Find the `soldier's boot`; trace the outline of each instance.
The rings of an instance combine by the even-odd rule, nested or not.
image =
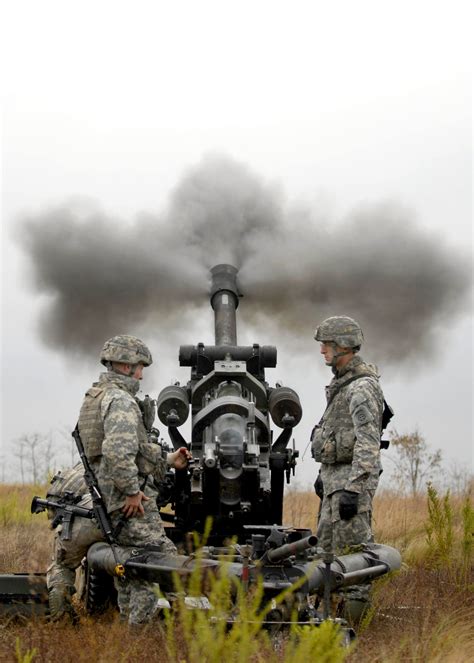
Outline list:
[[[348,598],[343,601],[342,616],[349,624],[351,626],[355,628],[359,627],[365,617],[368,613],[370,608],[370,602],[364,599],[354,598]]]
[[[52,587],[49,591],[49,609],[51,621],[57,621],[66,620],[75,624],[78,622],[79,618],[72,604],[71,597],[75,592],[75,588],[63,585],[59,585]]]
[[[361,623],[369,611],[371,606],[371,589],[370,585],[360,585],[348,587],[340,592],[341,600],[338,607],[337,614],[348,622],[350,626],[357,628]]]

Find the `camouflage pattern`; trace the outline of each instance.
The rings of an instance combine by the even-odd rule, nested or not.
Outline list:
[[[78,422],[78,426],[85,453],[94,472],[98,471],[102,454],[102,445],[104,437],[104,431],[101,405],[107,389],[115,387],[113,382],[104,381],[104,384],[95,383],[86,392],[85,397],[80,412]]]
[[[358,503],[358,514],[349,520],[341,520],[339,513],[339,499],[342,491],[337,491],[330,495],[325,495],[322,504],[320,517],[317,532],[318,544],[326,551],[342,554],[349,552],[356,552],[360,546],[373,540],[371,529],[371,495],[368,490],[359,494]]]
[[[157,546],[163,553],[173,555],[177,554],[176,546],[167,538],[155,501],[151,500],[143,503],[145,514],[142,518],[130,518],[124,521],[120,510],[110,514],[113,527],[123,525],[117,538],[125,557],[131,557],[135,547],[150,546]],[[117,598],[122,620],[127,620],[130,625],[136,625],[146,623],[152,618],[158,607],[158,597],[159,584],[141,579],[130,578],[122,579],[115,578],[114,582],[117,593]]]
[[[106,341],[102,349],[100,356],[100,360],[103,365],[107,365],[110,362],[124,363],[134,365],[141,363],[145,366],[150,366],[153,362],[151,353],[147,346],[141,340],[136,337],[128,335],[117,335]]]
[[[159,480],[166,470],[166,461],[160,445],[149,442],[139,406],[135,397],[139,387],[139,381],[131,377],[109,371],[100,375],[99,380],[93,387],[103,392],[100,398],[86,395],[79,420],[79,427],[82,438],[84,424],[94,419],[94,409],[99,410],[103,428],[103,439],[89,439],[88,443],[95,449],[100,448],[101,455],[94,457],[98,468],[97,475],[99,486],[114,528],[118,526],[117,542],[122,547],[128,548],[131,556],[134,547],[153,545],[170,554],[176,554],[176,547],[166,536],[156,503],[158,493],[152,480]],[[118,600],[122,618],[127,618],[130,625],[143,623],[149,620],[157,608],[156,584],[140,579],[126,577],[115,582],[118,593]],[[146,514],[142,517],[124,518],[122,511],[127,496],[136,495],[141,489],[150,499],[142,503]],[[95,434],[100,436],[100,432],[96,427]]]
[[[329,496],[325,496],[322,502],[317,531],[318,545],[326,551],[338,554],[345,554],[357,552],[363,549],[365,544],[374,542],[371,526],[372,514],[372,501],[376,489],[365,491],[358,496],[358,513],[349,520],[341,520],[339,513],[339,498],[342,491],[338,491]],[[348,586],[339,592],[339,602],[337,614],[348,620],[351,625],[356,626],[363,617],[370,605],[371,584],[360,584]]]
[[[316,329],[314,337],[317,341],[324,342],[333,342],[341,347],[348,348],[354,348],[362,345],[364,339],[362,331],[358,323],[353,319],[347,316],[333,316],[323,321]]]
[[[62,470],[56,473],[51,480],[46,495],[47,498],[60,498],[69,492],[78,497],[85,497],[88,493],[88,489],[85,482],[84,475],[84,469],[81,462],[79,462],[71,469]]]
[[[75,571],[79,566],[90,545],[104,539],[95,521],[75,516],[71,526],[69,539],[65,541],[62,535],[63,525],[56,526],[53,547],[52,561],[47,570],[46,578],[49,595],[49,604],[51,617],[57,619],[66,614],[73,616],[71,598],[75,591]],[[84,480],[82,463],[78,463],[74,468],[62,472],[55,476],[47,493],[48,498],[53,497],[60,498],[67,491],[83,497],[77,503],[79,507],[92,508],[92,500]],[[54,515],[52,510],[48,510],[48,515],[51,519]]]
[[[312,455],[321,465],[321,475],[324,491],[317,531],[319,544],[325,551],[340,554],[358,551],[366,544],[374,540],[371,528],[372,502],[381,471],[380,446],[384,401],[375,367],[364,362],[357,354],[342,368],[338,371],[326,390],[328,405],[321,419],[313,431],[312,440]],[[361,617],[369,604],[370,585],[359,585],[346,588],[341,594],[343,598],[342,604],[346,618],[355,621]],[[339,513],[340,494],[345,490],[358,493],[358,513],[349,520],[342,520]]]
[[[354,356],[348,364],[338,372],[326,389],[328,405],[320,421],[313,431],[312,442],[312,454],[316,461],[321,463],[321,476],[324,486],[325,495],[330,495],[339,490],[345,490],[361,493],[376,486],[381,469],[380,460],[380,443],[383,407],[383,394],[379,384],[375,367],[365,363],[360,356]]]
[[[139,387],[139,381],[131,377],[112,372],[107,372],[100,375],[99,380],[87,392],[79,415],[79,428],[86,454],[97,476],[103,497],[109,512],[122,507],[126,496],[136,494],[147,475],[158,482],[164,477],[166,470],[166,458],[160,445],[149,441],[139,405],[134,397]],[[152,498],[156,491],[151,491],[151,480],[144,492]]]

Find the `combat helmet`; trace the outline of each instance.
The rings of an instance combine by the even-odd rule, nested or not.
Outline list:
[[[141,363],[145,366],[150,366],[152,363],[152,356],[150,351],[143,341],[134,336],[128,335],[117,335],[106,341],[102,349],[100,356],[100,361],[104,366],[111,362],[116,362],[134,365]]]
[[[353,319],[348,316],[333,316],[326,319],[316,328],[314,337],[316,341],[325,342],[335,342],[339,347],[350,348],[359,348],[364,340],[363,334],[360,325]]]

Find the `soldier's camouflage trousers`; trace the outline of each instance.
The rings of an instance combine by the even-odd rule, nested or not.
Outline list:
[[[337,554],[347,554],[358,551],[366,544],[374,541],[371,528],[372,512],[372,502],[375,491],[369,491],[359,494],[358,505],[358,513],[351,520],[341,520],[339,513],[339,500],[342,491],[338,491],[328,496],[324,495],[317,529],[318,543],[325,551]],[[359,612],[363,613],[368,607],[370,600],[370,584],[356,585],[345,588],[341,593],[346,604],[346,608],[352,604],[354,614]],[[355,618],[350,613],[343,615],[351,621],[358,621],[359,617]],[[359,604],[366,604],[363,609]]]
[[[144,624],[152,618],[158,607],[158,584],[142,579],[127,578],[123,579],[116,579],[114,581],[118,596],[118,603],[122,619],[127,620],[130,625]],[[145,506],[145,515],[141,517],[134,517],[125,520],[117,539],[122,548],[129,548],[131,553],[134,547],[149,545],[158,546],[164,554],[177,555],[176,547],[166,535],[162,521],[156,506],[147,502]],[[112,526],[116,527],[118,523],[122,521],[122,512],[118,510],[110,514]]]
[[[360,493],[358,501],[358,514],[349,520],[341,520],[339,513],[339,503],[341,491],[337,491],[328,496],[324,495],[317,530],[319,544],[325,551],[340,554],[350,552],[351,548],[357,547],[373,541],[371,526],[373,490]]]
[[[47,570],[46,578],[49,595],[49,605],[51,617],[58,618],[67,613],[72,614],[71,597],[75,592],[75,571],[79,566],[90,545],[103,539],[102,534],[94,521],[76,516],[70,530],[70,539],[66,540],[62,539],[62,530],[61,525],[56,529],[53,548],[52,562]]]

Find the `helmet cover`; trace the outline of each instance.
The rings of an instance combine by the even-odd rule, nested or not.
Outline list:
[[[325,342],[335,342],[339,347],[352,348],[359,347],[362,343],[364,339],[360,325],[353,319],[348,316],[333,316],[326,319],[316,328],[314,337],[316,341]]]
[[[145,366],[150,366],[152,363],[152,356],[150,351],[144,342],[134,336],[128,335],[117,335],[106,341],[102,349],[100,356],[100,362],[105,365],[109,362],[113,362],[124,363],[134,365],[141,363]]]

